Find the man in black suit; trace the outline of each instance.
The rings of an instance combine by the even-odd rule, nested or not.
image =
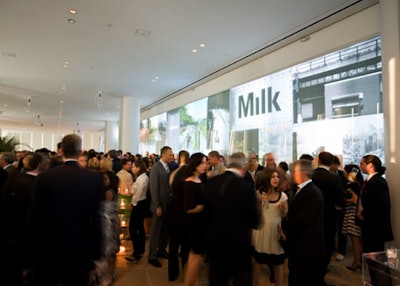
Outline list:
[[[168,203],[167,216],[168,225],[169,243],[168,266],[168,277],[170,282],[176,280],[180,272],[179,258],[180,256],[182,268],[183,270],[188,259],[190,249],[187,242],[185,230],[185,213],[183,207],[184,193],[183,195],[184,176],[187,166],[187,162],[189,159],[189,152],[185,150],[181,150],[179,153],[179,161],[180,165],[179,168],[172,172],[169,177],[171,193]],[[180,248],[180,255],[178,253]]]
[[[312,179],[316,186],[321,190],[324,201],[324,228],[325,250],[325,264],[326,272],[331,259],[332,254],[335,250],[336,217],[336,210],[335,205],[340,206],[344,206],[344,192],[341,186],[340,178],[334,174],[330,172],[330,167],[334,160],[334,155],[328,152],[321,152],[318,156],[318,168],[313,171]]]
[[[235,285],[252,285],[251,242],[251,230],[258,227],[260,220],[260,211],[254,188],[251,183],[243,179],[247,170],[245,154],[241,153],[235,153],[230,156],[228,168],[223,174],[213,177],[208,181],[206,189],[206,200],[204,208],[206,218],[207,232],[207,256],[210,263],[210,286],[219,286],[228,285],[229,278],[233,278]]]
[[[65,136],[62,140],[62,149],[64,164],[53,168],[39,175],[33,197],[31,212],[28,218],[28,231],[32,236],[32,247],[34,251],[34,267],[38,285],[82,285],[87,285],[89,273],[94,269],[93,261],[99,259],[101,251],[101,240],[100,205],[103,198],[103,187],[101,176],[88,170],[79,167],[77,160],[81,151],[81,139],[78,135],[72,134]]]
[[[23,267],[29,263],[29,254],[30,250],[25,248],[26,242],[25,224],[28,211],[31,206],[31,201],[32,193],[36,183],[37,177],[39,173],[42,157],[36,153],[30,153],[25,156],[23,160],[23,165],[25,172],[17,175],[8,180],[4,187],[4,193],[0,204],[0,276],[4,285],[22,285]]]
[[[297,186],[297,190],[289,207],[287,230],[287,240],[289,275],[289,286],[319,286],[324,285],[324,245],[323,216],[324,208],[323,197],[320,190],[310,179],[312,171],[312,163],[307,160],[299,160],[293,163],[293,179]]]
[[[13,153],[9,152],[3,152],[1,153],[0,154],[0,167],[4,169],[8,173],[8,177],[14,176],[18,174],[19,172],[18,170],[13,164],[15,160],[15,156]]]

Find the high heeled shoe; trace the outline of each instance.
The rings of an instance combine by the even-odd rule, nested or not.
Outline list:
[[[141,257],[126,256],[125,259],[126,260],[130,262],[137,263],[140,261]]]
[[[350,270],[350,271],[354,272],[361,268],[361,265],[360,264],[356,265],[346,266],[346,269]]]

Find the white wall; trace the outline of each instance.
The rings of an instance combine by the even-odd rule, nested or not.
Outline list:
[[[57,143],[60,142],[63,137],[68,134],[74,133],[73,130],[55,130],[47,129],[25,130],[23,128],[3,127],[0,131],[0,136],[12,136],[16,137],[19,142],[23,144],[19,149],[24,150],[34,150],[44,148],[46,148],[52,151],[57,151]],[[83,150],[88,150],[92,148],[98,151],[104,151],[104,132],[81,132],[77,135],[80,135],[82,139],[82,146]]]

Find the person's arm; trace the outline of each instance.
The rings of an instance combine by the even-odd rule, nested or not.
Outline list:
[[[157,216],[162,216],[162,210],[160,198],[160,190],[158,176],[159,176],[158,171],[158,166],[155,165],[150,172],[150,184],[151,204],[153,208],[154,208]]]
[[[137,204],[141,199],[147,191],[149,185],[148,178],[146,174],[141,174],[133,185],[134,193],[133,197],[132,195],[131,204],[134,206],[138,205]]]

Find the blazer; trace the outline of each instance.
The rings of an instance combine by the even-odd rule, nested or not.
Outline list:
[[[23,239],[26,221],[28,212],[31,206],[32,193],[37,181],[37,177],[26,173],[22,173],[8,179],[4,187],[3,200],[0,205],[0,237],[6,237],[18,241]]]
[[[362,237],[371,241],[379,241],[383,243],[394,239],[391,224],[391,219],[390,212],[391,206],[389,190],[386,180],[379,174],[374,174],[365,184],[362,188],[360,199],[363,207],[362,215],[364,219],[361,224],[362,230]]]
[[[315,185],[319,188],[322,193],[324,202],[324,218],[325,230],[326,234],[334,235],[336,228],[336,213],[335,204],[342,206],[344,205],[344,194],[343,190],[341,186],[340,178],[336,175],[323,168],[318,167],[314,172],[312,176],[312,180]]]
[[[88,270],[93,268],[93,260],[99,259],[101,251],[101,238],[100,205],[103,198],[103,184],[99,175],[79,167],[76,161],[68,161],[61,165],[50,169],[38,176],[36,186],[33,192],[32,208],[28,218],[28,230],[32,237],[32,241],[38,266],[49,265],[49,260],[58,265],[73,265],[81,269]]]
[[[169,194],[169,175],[160,160],[151,168],[149,176],[150,183],[151,205],[151,210],[154,214],[158,207],[161,207],[164,213],[166,211]]]
[[[324,236],[323,221],[324,205],[322,193],[313,182],[311,182],[303,187],[298,194],[294,196],[290,204],[289,208],[287,226],[287,237],[288,257],[294,261],[298,261],[302,262],[322,260],[324,257],[325,246],[324,245]]]
[[[204,209],[206,220],[207,232],[207,242],[209,255],[235,252],[237,259],[246,258],[250,255],[251,235],[250,230],[257,228],[260,222],[260,211],[258,206],[255,192],[252,184],[227,169],[223,174],[213,177],[207,182],[206,189],[206,197]]]

